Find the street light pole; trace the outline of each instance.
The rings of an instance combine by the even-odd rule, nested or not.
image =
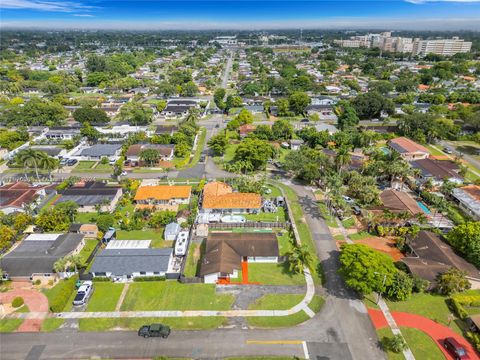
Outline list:
[[[387,276],[386,274],[382,274],[377,272],[373,272],[376,274],[383,275],[382,288],[383,289],[385,285],[386,281],[386,276]],[[376,305],[377,303],[377,306],[381,298],[381,291],[379,291],[378,294]]]

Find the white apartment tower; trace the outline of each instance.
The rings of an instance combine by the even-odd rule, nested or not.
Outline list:
[[[471,51],[472,42],[467,42],[457,37],[453,37],[452,39],[426,40],[415,39],[413,43],[413,47],[412,51],[414,55],[424,56],[430,53],[446,56],[450,56],[454,55],[458,53],[465,53]]]

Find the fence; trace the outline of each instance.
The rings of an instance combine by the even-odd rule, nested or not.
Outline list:
[[[208,224],[210,229],[224,229],[245,228],[279,228],[286,229],[290,226],[289,222],[246,222],[242,223],[212,223]]]

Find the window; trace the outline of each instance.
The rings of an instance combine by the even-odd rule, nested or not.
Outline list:
[[[140,275],[146,275],[146,272],[140,272]]]
[[[154,275],[160,275],[160,272],[153,272]]]

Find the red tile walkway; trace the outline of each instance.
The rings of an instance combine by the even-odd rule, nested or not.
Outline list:
[[[258,285],[261,283],[257,282],[249,282],[248,271],[248,262],[246,261],[242,261],[241,265],[242,269],[242,281],[240,282],[231,282],[230,279],[219,279],[216,284],[225,285],[231,284],[238,285]]]
[[[15,297],[21,297],[24,299],[24,303],[28,306],[30,312],[44,312],[46,316],[48,312],[48,300],[45,295],[40,292],[36,290],[24,288],[20,288],[14,285],[13,289],[9,291],[4,293],[0,293],[0,303],[11,303]],[[16,331],[20,332],[36,332],[40,331],[43,319],[25,319]]]
[[[447,337],[453,337],[466,349],[468,354],[472,360],[480,360],[480,356],[474,349],[470,343],[465,339],[446,326],[442,325],[422,316],[403,312],[391,312],[398,326],[415,328],[424,332],[432,338],[448,359],[454,359],[443,347],[443,340]],[[379,329],[388,326],[385,318],[380,310],[372,309],[369,308],[368,311],[375,328]]]

